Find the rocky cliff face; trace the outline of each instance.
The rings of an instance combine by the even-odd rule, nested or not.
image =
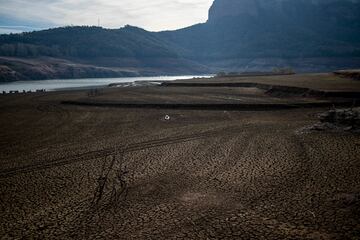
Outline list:
[[[342,5],[343,7],[350,6],[349,4],[355,4],[360,2],[360,0],[215,0],[212,6],[209,11],[209,22],[218,21],[225,17],[245,16],[249,17],[261,17],[261,14],[265,13],[269,13],[279,15],[285,15],[289,17],[296,15],[301,15],[303,11],[308,12],[310,9],[315,10],[319,8],[325,10],[330,6],[336,4]],[[343,9],[339,9],[340,11]]]
[[[258,2],[253,0],[215,0],[209,11],[209,21],[217,21],[222,18],[231,16],[248,15],[254,16],[258,16],[259,13],[258,8]]]
[[[234,71],[241,69],[255,69],[251,66],[259,66],[259,69],[264,69],[263,65],[258,63],[263,63],[270,68],[274,66],[293,66],[297,71],[299,67],[304,71],[315,71],[334,70],[346,66],[339,64],[352,59],[352,67],[360,67],[358,60],[360,56],[360,0],[215,0],[209,12],[208,22],[176,31],[160,33],[166,40],[176,46],[182,56],[198,61],[204,64],[221,68],[229,68]]]

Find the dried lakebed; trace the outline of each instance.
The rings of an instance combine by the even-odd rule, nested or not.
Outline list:
[[[205,103],[211,100],[220,103],[241,99],[241,103],[287,103],[314,101],[314,99],[269,96],[257,89],[189,88],[174,87],[165,89],[158,87],[144,87],[138,88],[101,90],[97,96],[88,96],[88,91],[43,93],[15,96],[0,96],[0,160],[0,208],[0,235],[5,239],[33,238],[70,239],[303,239],[355,239],[359,236],[360,228],[359,216],[360,212],[360,134],[348,132],[300,132],[299,129],[318,123],[317,115],[329,109],[324,107],[310,108],[249,110],[236,111],[169,109],[118,108],[65,105],[63,101],[118,101],[139,103],[149,100],[172,103],[179,101]]]

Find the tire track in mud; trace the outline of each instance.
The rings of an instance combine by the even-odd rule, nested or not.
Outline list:
[[[283,149],[281,141],[271,139],[271,134],[264,135],[261,133],[257,134],[245,134],[241,135],[241,141],[236,141],[231,145],[232,139],[228,139],[227,145],[230,150],[227,157],[221,157],[225,160],[216,163],[217,168],[213,169],[198,186],[209,186],[209,183],[218,188],[222,188],[227,184],[226,188],[231,188],[231,191],[238,192],[238,185],[246,182],[252,184],[266,183],[266,179],[273,180],[268,182],[276,183],[270,187],[274,188],[280,185],[287,185],[291,189],[302,189],[302,184],[308,177],[310,158],[302,141],[293,135],[289,135],[282,141],[289,143],[291,150],[290,152],[294,152],[295,159],[303,161],[295,161],[290,163],[285,152],[288,152]],[[278,176],[283,176],[286,181],[279,183]],[[254,176],[262,176],[262,178],[255,179]],[[301,181],[297,181],[299,176],[302,176]],[[265,148],[265,146],[273,146],[270,148]],[[270,174],[263,175],[266,171]],[[267,153],[262,155],[261,153]],[[294,168],[288,168],[292,166]]]
[[[66,165],[79,162],[92,160],[119,152],[128,153],[159,147],[198,140],[215,136],[219,134],[223,135],[227,135],[236,133],[240,129],[233,127],[229,128],[212,131],[204,132],[195,134],[185,135],[177,137],[171,137],[147,141],[116,147],[116,149],[112,148],[106,148],[101,150],[91,151],[86,153],[80,154],[70,157],[65,157],[54,160],[47,163],[41,163],[33,164],[25,166],[12,168],[0,171],[0,178],[4,178],[12,176],[18,174],[26,173]]]

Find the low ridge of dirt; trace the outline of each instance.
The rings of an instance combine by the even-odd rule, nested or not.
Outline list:
[[[348,78],[357,79],[355,80],[360,80],[360,69],[356,69],[354,70],[342,70],[334,72],[337,75]]]

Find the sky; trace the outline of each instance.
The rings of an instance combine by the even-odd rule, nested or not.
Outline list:
[[[189,26],[198,23],[206,21],[208,16],[208,10],[214,0],[0,0],[0,33],[18,32],[43,29],[53,27],[75,25],[98,25],[99,21],[101,26],[107,28],[118,28],[127,24],[140,27],[150,31],[173,30]]]

